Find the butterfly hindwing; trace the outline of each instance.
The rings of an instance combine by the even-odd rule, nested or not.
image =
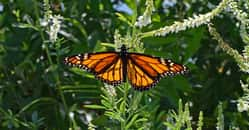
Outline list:
[[[184,74],[187,70],[185,66],[175,63],[170,60],[164,59],[158,57],[154,57],[142,54],[134,53],[129,53],[128,59],[128,78],[134,88],[140,90],[144,90],[148,89],[153,86],[155,86],[162,77],[167,76],[172,76],[178,74]]]
[[[130,83],[133,87],[134,89],[139,90],[144,90],[149,89],[152,84],[156,82],[152,79],[154,78],[149,77],[149,75],[142,70],[138,65],[134,64],[134,62],[133,61],[129,59],[127,65],[127,71],[128,79]]]
[[[100,79],[106,83],[110,84],[115,86],[121,84],[123,80],[123,66],[121,58],[118,59],[114,62],[113,63],[110,67],[101,73],[100,73],[95,76],[99,79]]]
[[[102,52],[98,53],[88,53],[71,56],[64,59],[64,62],[69,65],[78,67],[88,71],[94,74],[95,74],[96,77],[104,82],[112,85],[116,85],[120,84],[123,79],[122,74],[122,63],[119,55],[115,52]]]

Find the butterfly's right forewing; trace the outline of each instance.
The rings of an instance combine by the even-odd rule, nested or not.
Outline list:
[[[175,63],[170,60],[165,59],[157,57],[154,57],[147,55],[136,53],[128,53],[128,69],[127,67],[128,74],[128,78],[133,87],[138,90],[146,90],[156,85],[162,77],[167,76],[171,76],[179,74],[183,74],[187,72],[187,68],[183,65]]]

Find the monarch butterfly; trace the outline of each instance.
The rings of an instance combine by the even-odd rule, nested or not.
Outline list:
[[[168,59],[164,59],[159,57],[155,57],[148,55],[137,53],[131,53],[127,52],[127,49],[125,45],[121,45],[121,52],[104,52],[90,53],[80,54],[64,58],[64,63],[71,66],[75,66],[81,68],[94,74],[97,79],[99,79],[105,83],[115,86],[119,85],[123,82],[126,82],[126,75],[130,83],[135,90],[147,90],[152,87],[156,85],[162,77],[167,76],[172,76],[178,74],[183,74],[187,72],[187,68],[183,65],[175,63]]]

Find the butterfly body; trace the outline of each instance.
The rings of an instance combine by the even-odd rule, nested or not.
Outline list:
[[[138,53],[132,53],[128,52],[128,50],[125,45],[122,45],[120,52],[106,52],[88,53],[71,56],[64,59],[64,62],[69,65],[78,67],[88,71],[94,74],[97,79],[99,79],[108,84],[116,86],[122,83],[122,82],[126,82],[126,77],[135,90],[146,90],[156,85],[162,77],[168,76],[172,76],[178,74],[183,74],[187,72],[187,68],[183,65],[178,64],[171,61],[172,60],[164,59],[159,57],[155,57]]]
[[[127,60],[126,60],[128,55],[127,54],[127,48],[123,45],[121,48],[121,50],[119,54],[121,58],[122,62],[124,65],[122,66],[123,68],[123,82],[126,82],[127,68]]]

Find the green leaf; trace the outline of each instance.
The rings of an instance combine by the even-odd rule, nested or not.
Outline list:
[[[101,42],[100,44],[104,46],[109,47],[115,48],[116,47],[114,43]]]
[[[138,118],[139,114],[134,114],[136,115],[133,115],[131,120],[130,121],[126,126],[126,129],[129,129],[132,125],[133,123],[134,125],[135,120]]]
[[[93,79],[94,77],[94,75],[87,72],[79,68],[74,67],[74,68],[71,69],[71,71],[81,76],[84,75],[86,77]]]
[[[84,105],[85,108],[98,109],[107,109],[103,106],[99,105]]]
[[[112,106],[111,103],[105,100],[101,100],[102,105],[103,105],[107,108],[109,109],[113,107]]]
[[[105,114],[105,115],[117,120],[121,122],[125,120],[122,118],[120,118],[122,117],[118,114],[110,111],[106,111]]]
[[[37,27],[30,24],[23,23],[19,23],[17,24],[13,24],[14,27],[23,28],[29,28],[33,29],[37,31],[39,31],[39,29]]]
[[[168,122],[164,122],[163,124],[171,129],[175,130],[173,129],[175,129],[175,126]]]
[[[126,102],[123,100],[120,105],[120,109],[119,107],[121,113],[125,113]]]
[[[127,17],[120,13],[115,13],[118,17],[118,19],[126,23],[130,26],[132,27],[132,23],[130,21]]]
[[[23,107],[19,112],[18,115],[19,113],[19,115],[23,113],[29,109],[33,108],[34,107],[38,107],[38,105],[40,105],[45,104],[43,105],[50,104],[57,104],[58,103],[55,99],[47,97],[42,97],[44,98],[41,98],[34,100],[28,104]]]
[[[135,124],[141,122],[145,122],[149,120],[146,118],[140,118],[136,120],[135,123]]]

